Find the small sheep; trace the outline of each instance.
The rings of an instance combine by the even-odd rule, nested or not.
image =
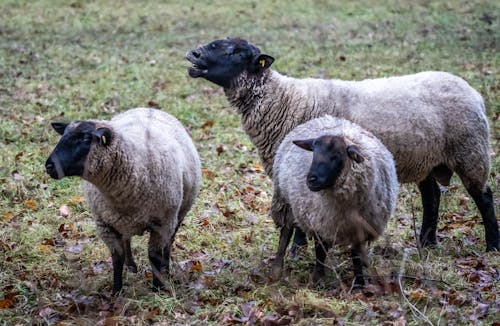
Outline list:
[[[271,56],[261,53],[258,48],[244,40],[235,38],[214,41],[187,53],[186,59],[192,63],[188,74],[194,78],[201,77],[223,87],[227,98],[241,116],[242,126],[257,149],[267,174],[272,177],[272,166],[277,148],[287,133],[299,124],[327,114],[354,122],[371,132],[380,139],[393,155],[400,183],[414,182],[418,184],[423,204],[423,219],[420,240],[421,245],[435,244],[439,209],[440,191],[437,182],[447,186],[453,173],[457,173],[479,209],[484,223],[487,251],[500,249],[498,224],[494,211],[492,191],[487,184],[490,167],[489,144],[489,128],[482,97],[462,79],[445,72],[424,72],[405,76],[354,81],[289,78],[269,69],[274,60]],[[272,206],[273,217],[279,225],[288,207],[275,195]]]
[[[280,244],[272,270],[272,278],[278,279],[282,270],[283,260],[292,230],[292,222],[308,234],[316,238],[316,253],[317,261],[313,275],[313,282],[317,282],[324,274],[324,261],[326,257],[326,251],[331,244],[350,245],[355,273],[355,284],[364,285],[362,261],[366,262],[366,243],[372,241],[382,234],[389,218],[394,211],[396,205],[398,185],[394,162],[391,154],[381,142],[372,134],[347,120],[325,116],[307,122],[293,129],[285,138],[278,149],[273,168],[275,192],[280,194],[292,210],[285,220],[285,224],[280,235]]]
[[[146,108],[136,108],[115,116],[111,121],[78,121],[70,123],[52,123],[52,127],[62,136],[45,164],[47,173],[54,179],[60,179],[67,176],[80,176],[83,180],[83,187],[86,198],[96,222],[98,234],[109,248],[112,258],[114,275],[113,293],[121,291],[123,266],[127,265],[133,272],[137,272],[137,266],[133,259],[130,246],[131,236],[141,235],[146,231],[150,232],[148,255],[153,269],[153,285],[155,289],[164,287],[160,272],[163,267],[168,271],[172,244],[177,230],[196,198],[201,182],[201,172],[199,156],[188,134],[179,121],[169,114],[158,110]]]

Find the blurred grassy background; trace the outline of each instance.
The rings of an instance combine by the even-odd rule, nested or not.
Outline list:
[[[205,81],[189,79],[184,54],[199,44],[228,36],[244,37],[277,59],[272,67],[287,75],[358,80],[430,70],[446,70],[464,78],[484,96],[491,122],[493,163],[490,183],[494,191],[496,209],[499,213],[500,63],[500,4],[496,1],[320,1],[192,1],[172,2],[134,1],[0,1],[0,301],[0,323],[7,325],[18,323],[145,324],[175,320],[181,324],[215,324],[280,319],[304,324],[342,322],[360,324],[404,321],[409,324],[448,322],[456,324],[493,322],[499,308],[498,253],[484,254],[483,228],[474,205],[456,179],[442,198],[439,248],[416,253],[412,210],[420,221],[421,210],[418,192],[412,185],[402,187],[397,213],[388,229],[386,241],[396,252],[386,259],[376,251],[386,245],[380,240],[374,247],[372,261],[379,274],[387,275],[386,284],[395,285],[390,276],[402,271],[412,277],[402,282],[403,294],[394,291],[353,293],[341,290],[339,282],[350,276],[350,261],[341,248],[329,256],[329,264],[337,273],[329,273],[323,289],[309,286],[309,264],[314,261],[310,251],[302,261],[287,260],[287,276],[277,284],[267,284],[267,265],[277,245],[277,232],[267,214],[272,188],[259,163],[257,153],[240,127],[239,119],[219,88]],[[134,239],[133,249],[142,270],[136,275],[126,274],[124,297],[110,298],[112,280],[107,249],[96,236],[92,219],[82,199],[78,179],[50,180],[42,165],[58,139],[48,123],[54,120],[107,119],[119,112],[138,106],[154,106],[176,115],[191,133],[203,160],[204,183],[201,195],[177,237],[173,258],[172,288],[165,294],[153,294],[147,287],[149,266],[144,238]],[[445,282],[424,282],[429,278]]]

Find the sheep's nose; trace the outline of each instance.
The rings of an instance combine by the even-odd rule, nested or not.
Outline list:
[[[54,165],[52,161],[51,160],[47,160],[46,165],[45,163],[45,167],[47,171],[52,170],[54,169]]]
[[[201,56],[201,52],[200,51],[196,49],[197,50],[192,50],[191,52],[192,56],[196,57],[194,58],[199,58]]]
[[[317,181],[318,177],[317,179],[317,176],[313,175],[308,175],[307,180],[308,183],[312,183]]]

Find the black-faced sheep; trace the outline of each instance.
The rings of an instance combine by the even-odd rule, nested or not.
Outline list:
[[[150,232],[148,255],[153,269],[153,285],[155,289],[163,287],[160,270],[164,268],[168,271],[172,244],[177,230],[196,198],[201,181],[201,172],[199,156],[189,136],[179,121],[169,114],[155,109],[140,108],[130,110],[116,116],[111,121],[78,121],[70,123],[52,123],[53,128],[62,136],[46,163],[46,171],[53,179],[60,179],[67,176],[78,176],[84,179],[83,189],[97,226],[97,231],[111,252],[113,267],[114,280],[113,289],[115,293],[121,291],[123,266],[128,265],[133,272],[137,270],[130,248],[130,240],[132,236]]]
[[[281,231],[279,248],[272,269],[272,277],[277,280],[281,273],[284,257],[294,224],[315,238],[317,261],[313,275],[313,282],[317,282],[324,274],[324,263],[327,248],[333,244],[350,245],[355,273],[355,284],[363,285],[362,261],[366,261],[366,243],[372,241],[382,234],[388,221],[396,206],[398,185],[394,161],[390,152],[374,135],[347,120],[325,116],[307,122],[293,129],[284,139],[278,149],[273,168],[274,188],[290,206],[291,212],[285,219],[285,226]]]
[[[382,141],[392,154],[396,163],[399,183],[417,182],[422,197],[423,217],[420,239],[422,245],[435,244],[440,196],[439,182],[444,185],[449,184],[452,173],[457,173],[479,209],[484,223],[487,251],[500,249],[498,224],[494,211],[492,191],[487,184],[490,167],[489,142],[489,128],[482,97],[462,79],[445,72],[424,72],[405,76],[355,81],[289,78],[269,69],[274,60],[271,56],[261,53],[258,48],[244,40],[235,38],[214,41],[187,53],[186,59],[192,63],[188,73],[192,77],[202,77],[224,88],[227,98],[241,116],[242,126],[256,147],[268,175],[272,177],[272,166],[277,148],[287,133],[299,124],[327,114],[352,121],[371,132]],[[286,207],[280,197],[274,197],[272,206],[273,216],[279,224]]]

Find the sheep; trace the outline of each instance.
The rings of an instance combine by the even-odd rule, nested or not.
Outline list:
[[[486,251],[500,250],[498,223],[494,211],[492,191],[487,183],[490,167],[489,144],[489,128],[482,96],[462,79],[449,73],[431,71],[396,77],[352,81],[315,79],[311,78],[299,79],[284,76],[269,68],[275,59],[263,53],[256,47],[245,40],[237,38],[230,38],[215,41],[188,52],[185,58],[193,65],[187,70],[191,78],[201,77],[222,87],[229,102],[234,106],[241,117],[243,128],[257,149],[266,173],[272,178],[272,166],[277,148],[287,133],[299,124],[327,114],[354,122],[371,132],[380,139],[394,156],[399,183],[416,183],[421,193],[423,208],[423,218],[419,241],[422,246],[437,244],[436,233],[439,212],[440,190],[437,182],[445,186],[449,184],[452,175],[456,172],[481,213],[485,229]],[[274,196],[271,209],[276,223],[282,226],[283,217],[288,209],[279,196]],[[295,238],[295,243],[306,241]]]
[[[366,243],[374,240],[382,234],[389,218],[395,210],[397,197],[398,185],[394,161],[392,155],[382,143],[372,134],[355,124],[343,119],[326,116],[308,121],[293,129],[284,139],[277,151],[273,167],[275,193],[280,193],[286,204],[290,206],[291,212],[286,218],[281,232],[278,252],[272,266],[272,278],[277,280],[281,273],[284,255],[289,242],[293,223],[316,239],[316,255],[317,259],[313,275],[313,282],[317,283],[324,275],[324,263],[328,247],[332,244],[350,245],[355,274],[355,285],[364,285],[362,262],[366,262]]]
[[[148,253],[153,272],[153,286],[155,290],[163,288],[164,284],[160,278],[162,267],[168,272],[171,249],[175,234],[198,194],[201,182],[201,171],[199,155],[192,141],[180,122],[170,114],[152,108],[136,108],[117,115],[109,121],[97,121],[55,122],[51,124],[54,130],[62,136],[47,160],[45,166],[47,172],[54,180],[69,176],[80,176],[83,180],[83,190],[96,223],[97,232],[109,249],[112,257],[113,271],[113,292],[118,293],[122,288],[122,276],[124,263],[133,272],[137,272],[137,266],[133,259],[130,246],[131,237],[149,231],[150,235]]]

